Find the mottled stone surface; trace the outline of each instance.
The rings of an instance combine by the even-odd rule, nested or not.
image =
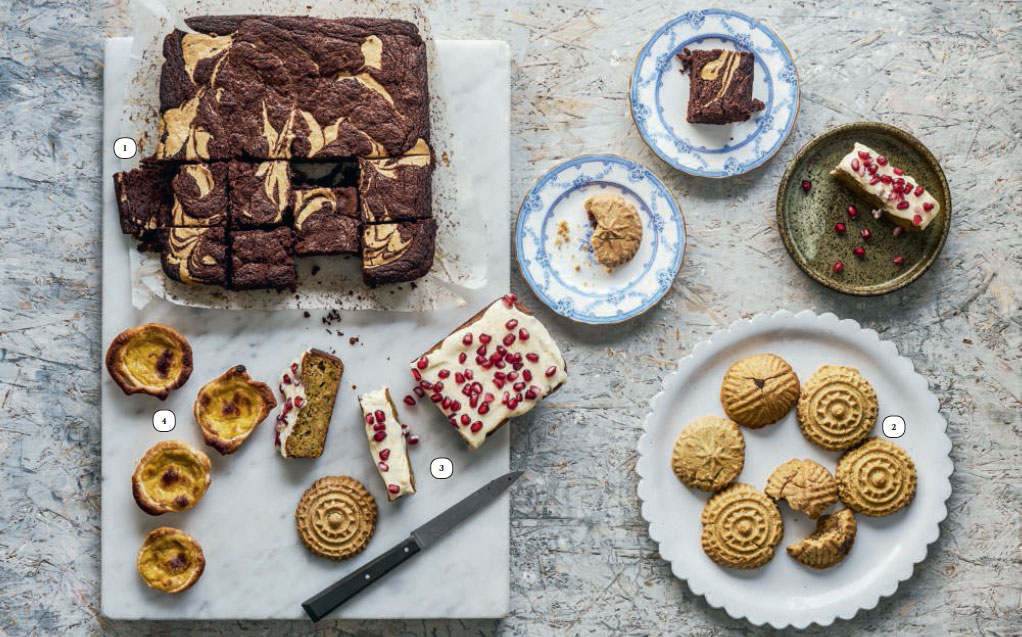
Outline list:
[[[593,2],[429,2],[437,37],[504,39],[513,52],[513,201],[556,161],[584,152],[613,151],[648,164],[674,192],[686,215],[691,247],[672,291],[658,308],[620,328],[602,329],[573,326],[541,310],[572,368],[572,381],[549,401],[513,426],[512,466],[529,470],[512,494],[512,613],[502,621],[325,623],[320,633],[371,635],[719,634],[756,632],[707,605],[673,577],[646,534],[636,494],[635,447],[648,405],[663,377],[691,346],[732,321],[780,308],[831,311],[877,330],[911,357],[939,396],[955,447],[950,514],[928,558],[892,598],[829,631],[838,634],[1018,634],[1022,623],[1022,455],[1020,451],[1022,242],[1019,238],[1022,95],[1019,89],[1022,6],[1014,2],[805,3],[749,2],[742,9],[778,31],[795,57],[802,79],[801,113],[790,140],[763,169],[725,182],[676,175],[643,146],[628,113],[626,90],[634,56],[651,31],[696,3],[627,2],[600,11]],[[115,1],[17,1],[0,4],[0,258],[4,271],[0,299],[0,633],[267,634],[305,630],[308,625],[273,622],[112,623],[98,616],[99,484],[99,307],[101,37],[128,33],[125,8]],[[779,177],[798,147],[829,126],[859,119],[885,120],[917,135],[941,160],[952,188],[955,212],[951,238],[933,270],[904,291],[871,300],[845,297],[812,283],[789,260],[776,231],[773,205]],[[520,277],[513,277],[512,289],[538,305]]]

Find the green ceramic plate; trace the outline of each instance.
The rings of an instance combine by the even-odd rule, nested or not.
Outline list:
[[[795,263],[812,278],[825,286],[844,293],[863,296],[884,294],[904,287],[922,275],[934,262],[948,236],[952,211],[949,187],[937,160],[918,139],[899,129],[882,123],[858,122],[835,127],[811,140],[795,156],[782,179],[777,198],[777,222],[784,244]],[[940,202],[943,212],[923,231],[894,234],[895,225],[885,219],[876,220],[871,214],[872,206],[850,189],[829,175],[829,171],[851,150],[857,140],[887,157],[890,162],[912,176]],[[867,251],[864,259],[855,257],[852,250],[861,246]],[[851,219],[846,211],[851,204],[859,210],[857,218]],[[833,228],[838,221],[845,224],[846,232],[841,236]],[[811,189],[805,193],[802,187],[803,178],[811,181]],[[840,260],[844,270],[835,274],[833,267]],[[865,227],[872,236],[865,241],[860,234]],[[904,258],[901,266],[893,262],[898,255]]]

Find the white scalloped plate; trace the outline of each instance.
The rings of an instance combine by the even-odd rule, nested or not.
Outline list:
[[[909,359],[899,355],[893,343],[880,340],[876,332],[830,314],[779,312],[736,323],[694,347],[691,355],[681,360],[677,370],[665,379],[662,392],[655,398],[638,446],[639,495],[650,535],[678,578],[686,580],[691,591],[736,618],[744,618],[756,625],[767,623],[776,628],[831,624],[837,618],[851,619],[860,609],[870,609],[912,575],[914,565],[925,558],[928,545],[937,539],[951,491],[951,444],[938,401]],[[737,571],[715,565],[701,550],[699,516],[708,495],[684,486],[674,476],[669,463],[674,440],[686,423],[702,414],[724,415],[719,400],[719,386],[727,366],[745,355],[772,351],[789,362],[803,382],[822,364],[855,365],[877,390],[880,417],[872,435],[884,438],[880,423],[886,415],[900,415],[906,420],[905,435],[891,441],[907,450],[918,470],[917,494],[909,507],[882,519],[857,515],[858,531],[854,547],[844,562],[828,570],[816,571],[801,566],[786,554],[785,547],[813,531],[814,523],[780,503],[786,533],[773,560],[760,570]],[[800,433],[793,410],[783,420],[758,430],[743,429],[746,445],[746,462],[738,480],[762,488],[772,469],[789,458],[812,458],[833,471],[839,454],[813,447]]]

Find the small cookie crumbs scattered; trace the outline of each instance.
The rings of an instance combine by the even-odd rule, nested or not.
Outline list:
[[[556,234],[555,245],[560,245],[569,243],[570,239],[570,230],[567,222],[562,220],[563,221],[558,222]]]

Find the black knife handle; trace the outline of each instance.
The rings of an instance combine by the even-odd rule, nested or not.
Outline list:
[[[302,603],[302,607],[313,621],[317,622],[345,602],[378,580],[421,550],[414,537],[410,537],[357,570]]]

